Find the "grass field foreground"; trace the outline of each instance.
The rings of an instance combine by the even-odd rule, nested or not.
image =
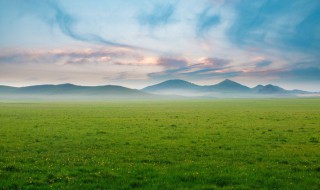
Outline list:
[[[95,102],[52,102],[0,103],[0,189],[46,189],[50,188],[87,189],[292,189],[320,189],[320,99],[264,99],[250,100],[201,100],[161,101]]]

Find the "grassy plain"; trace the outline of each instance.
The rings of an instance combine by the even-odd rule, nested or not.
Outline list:
[[[0,188],[7,189],[169,189],[320,189],[320,99],[286,99],[234,100],[194,100],[172,101],[84,102],[52,102],[0,103]]]

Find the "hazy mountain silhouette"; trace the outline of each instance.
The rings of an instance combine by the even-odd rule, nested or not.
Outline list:
[[[152,96],[145,92],[120,86],[109,85],[103,86],[81,86],[70,84],[61,84],[59,85],[41,85],[22,87],[16,87],[0,86],[0,94],[5,94],[28,95],[53,95],[58,96],[56,95],[63,96],[96,96],[105,97],[109,96],[122,97],[137,97]]]
[[[225,80],[217,84],[213,85],[202,86],[191,83],[187,81],[181,80],[176,80],[178,79],[174,80],[170,80],[154,85],[144,88],[143,91],[144,91],[156,94],[169,94],[173,95],[196,96],[209,96],[214,94],[216,95],[228,93],[228,94],[232,93],[237,94],[251,93],[251,89],[248,87],[228,79]]]
[[[272,95],[277,96],[289,96],[301,94],[312,94],[312,92],[308,92],[300,90],[286,90],[280,87],[269,84],[264,86],[262,85],[258,85],[254,88],[250,88],[246,86],[231,80],[227,79],[219,83],[214,85],[210,85],[202,86],[191,83],[187,81],[181,80],[175,79],[177,80],[169,80],[155,85],[149,86],[141,90],[151,93],[158,94],[163,94],[180,95],[184,96],[189,95],[205,96],[228,97],[252,97],[264,95],[264,96],[268,96]]]
[[[215,85],[205,86],[203,87],[207,88],[208,91],[223,92],[227,92],[244,93],[248,93],[252,90],[250,88],[241,84],[228,79],[225,79],[225,80]]]
[[[0,85],[0,93],[10,93],[14,91],[15,90],[17,89],[14,87]]]
[[[320,93],[315,93],[299,90],[286,90],[280,87],[269,84],[267,85],[258,85],[254,88],[250,88],[246,86],[228,79],[214,85],[209,85],[203,86],[178,79],[165,81],[145,88],[141,90],[132,89],[120,86],[109,85],[103,86],[80,86],[72,84],[48,85],[40,85],[21,87],[0,86],[0,93],[1,97],[22,97],[26,96],[30,97],[43,96],[54,97],[54,96],[74,98],[79,97],[124,98],[179,98],[179,96],[200,97],[220,97],[224,98],[241,97],[267,97],[292,96],[310,94],[314,94],[319,95]],[[169,96],[158,96],[160,95],[171,95]]]
[[[313,94],[315,93],[306,91],[298,90],[286,90],[278,86],[273,85],[269,84],[264,86],[262,85],[258,85],[252,89],[254,93],[263,94],[295,94]]]
[[[277,86],[276,86],[269,84],[265,86],[261,85],[259,85],[255,87],[252,89],[255,93],[266,94],[286,94],[290,93],[290,92],[284,89]]]
[[[173,79],[175,80],[168,80],[155,85],[149,86],[143,89],[142,90],[146,92],[155,93],[153,94],[172,95],[182,95],[186,96],[191,95],[197,95],[202,92],[202,86],[201,86],[191,83],[190,82],[178,79]]]

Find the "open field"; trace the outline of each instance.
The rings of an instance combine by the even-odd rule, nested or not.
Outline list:
[[[74,103],[68,102],[0,103],[0,189],[45,189],[49,188],[88,189],[280,189],[320,189],[320,99],[284,99],[236,100],[194,100],[172,101],[90,102]]]

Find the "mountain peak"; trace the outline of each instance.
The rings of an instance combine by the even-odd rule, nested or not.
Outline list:
[[[160,83],[156,85],[159,86],[174,87],[189,86],[198,86],[190,82],[184,80],[178,79],[171,79],[173,80],[168,80]]]
[[[143,89],[144,91],[151,92],[155,92],[164,91],[168,92],[183,91],[193,92],[199,90],[200,86],[197,85],[184,80],[178,79],[171,79],[173,80],[168,80],[155,85],[149,86]]]
[[[240,84],[236,82],[229,79],[226,79],[221,82],[217,84]]]
[[[71,83],[65,83],[63,84],[59,84],[56,86],[71,86],[69,87],[74,86],[78,86]]]
[[[278,86],[272,85],[273,84],[268,84],[264,87],[266,88],[270,88],[281,89],[283,89]]]
[[[243,85],[234,81],[229,79],[226,79],[221,82],[215,85],[239,85],[243,86]]]
[[[281,94],[286,93],[288,92],[284,89],[277,86],[270,84],[268,84],[264,86],[263,85],[259,85],[254,88],[254,90],[258,92],[258,93],[267,94]]]
[[[170,79],[172,80],[168,80],[161,83],[190,83],[190,82],[180,79]]]
[[[266,86],[264,86],[260,84],[256,86],[251,89],[256,92],[257,92],[264,88]]]
[[[226,79],[221,82],[215,85],[213,85],[209,86],[210,89],[217,90],[221,90],[225,92],[249,92],[250,90],[250,88],[241,84],[236,82],[229,79]]]
[[[225,79],[225,80],[222,81],[225,82],[235,82],[229,79]]]

